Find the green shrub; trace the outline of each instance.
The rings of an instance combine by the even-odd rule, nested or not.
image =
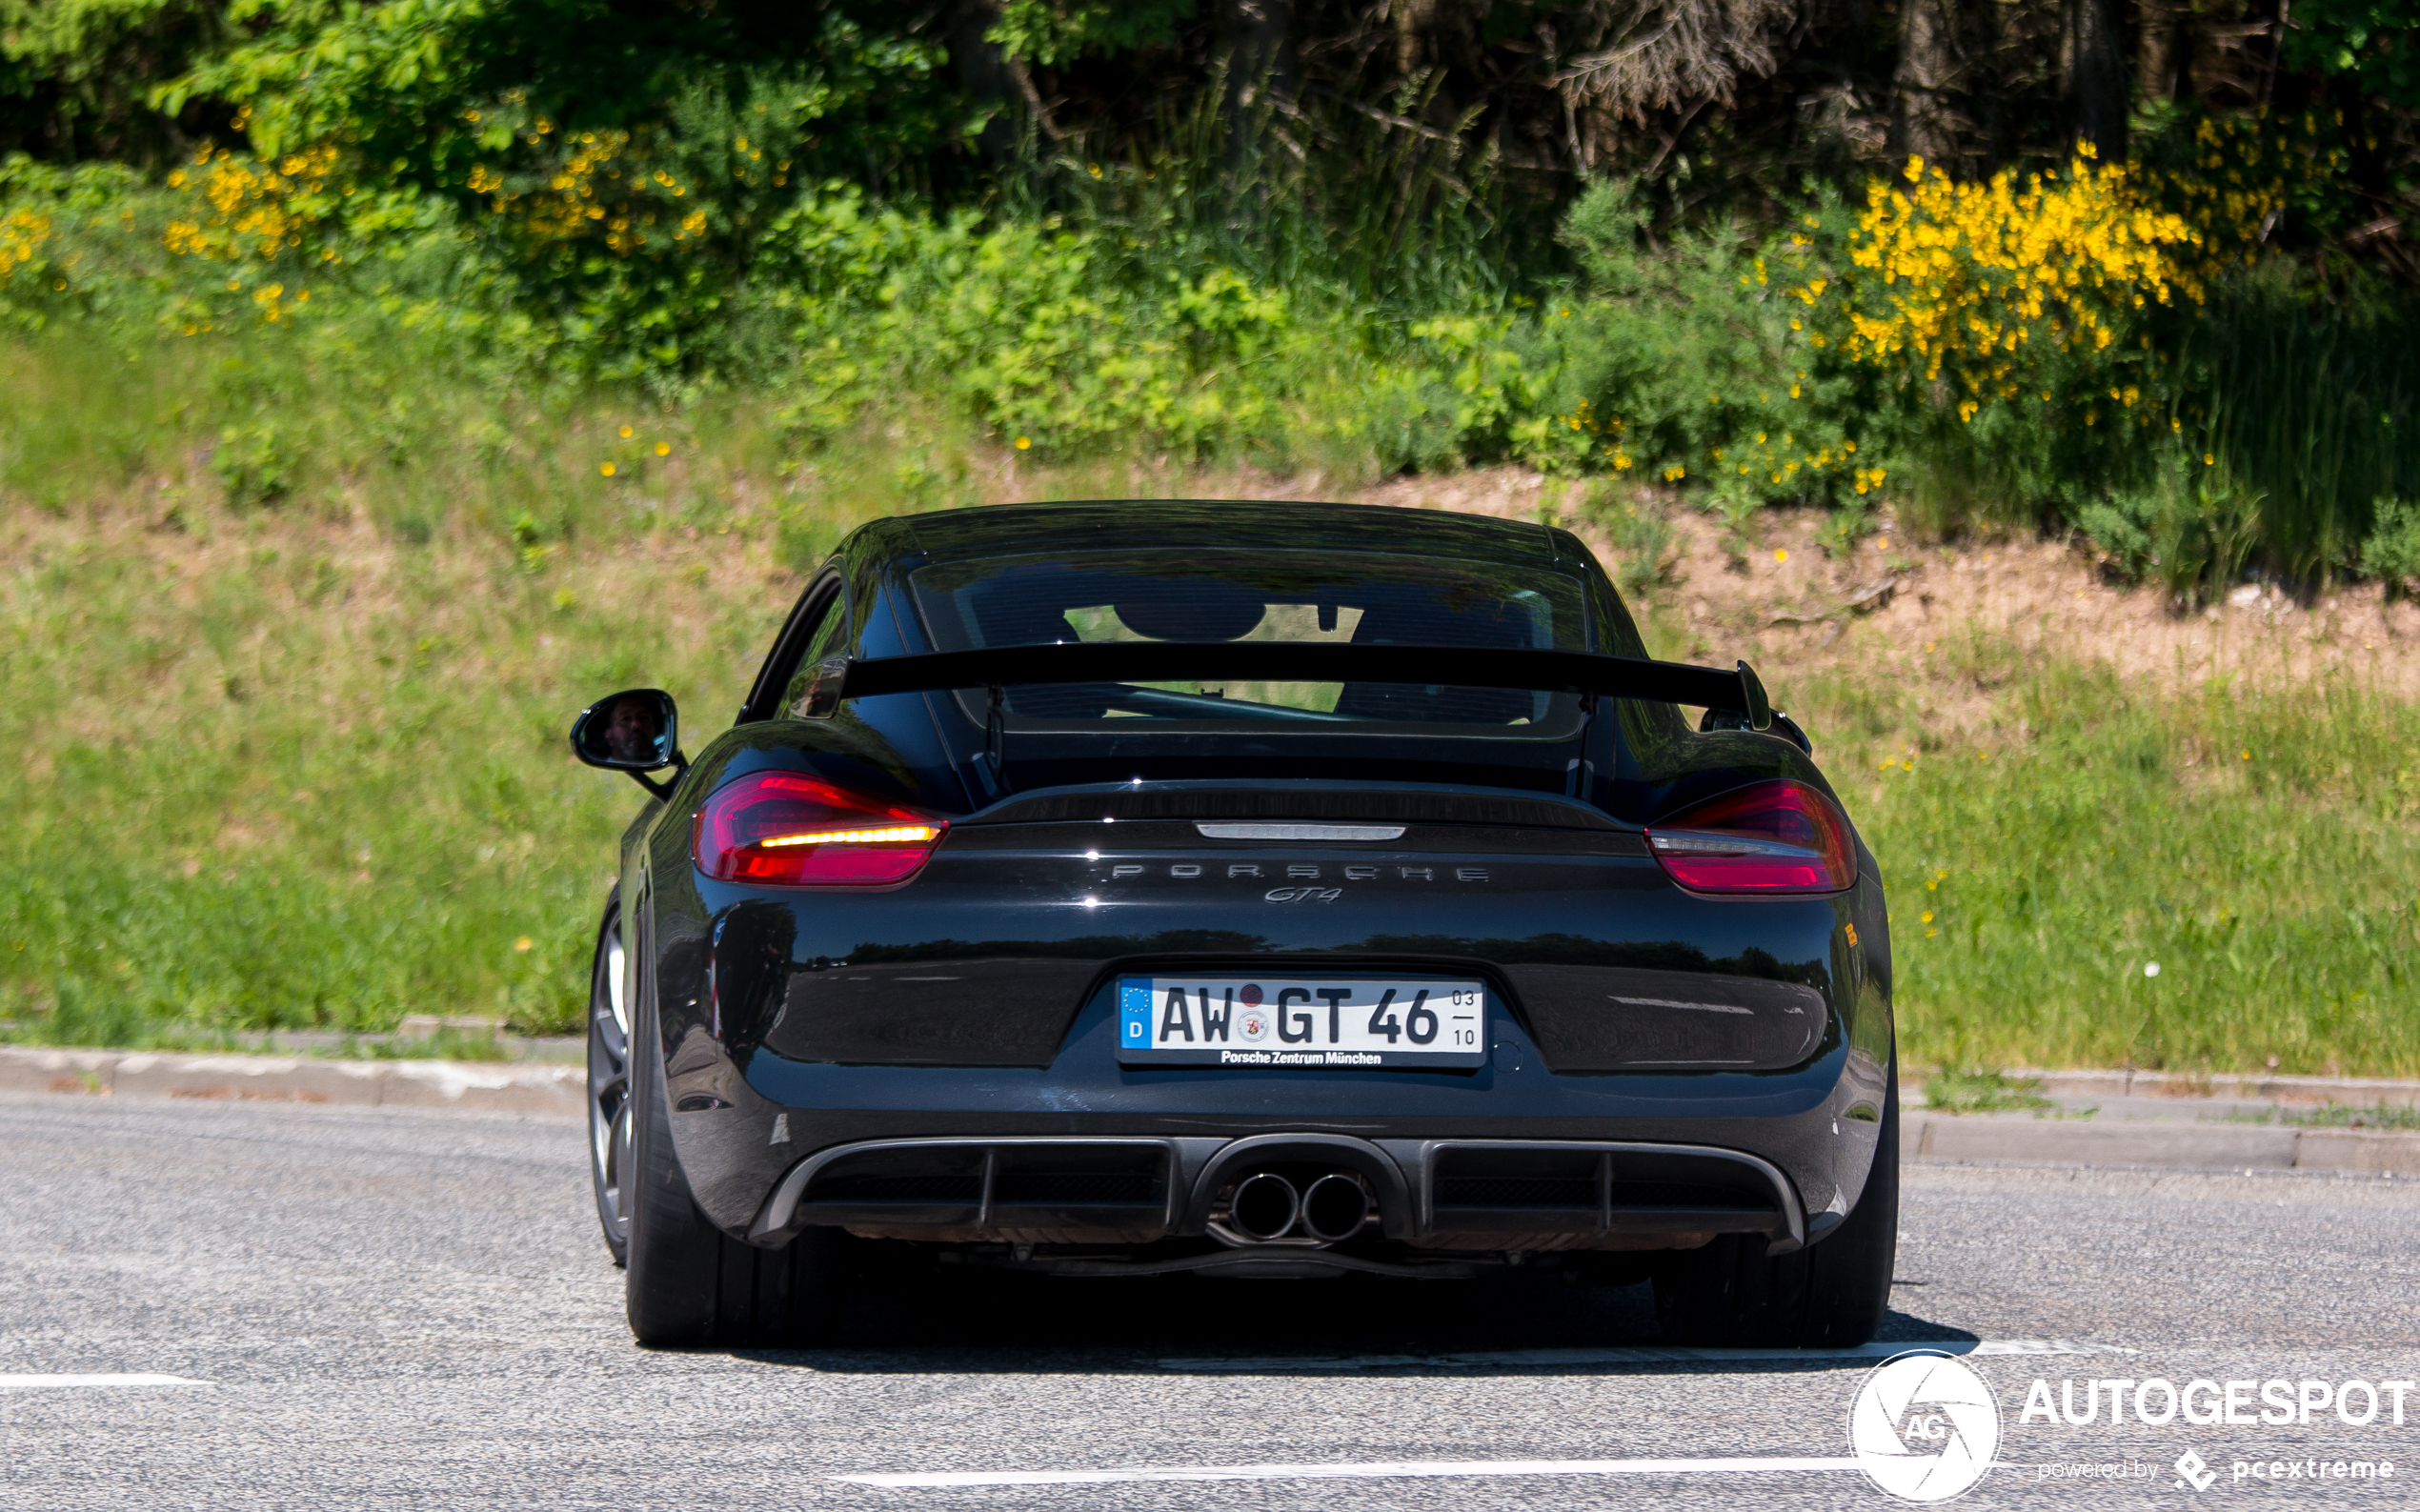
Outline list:
[[[1588,487],[1582,499],[1582,514],[1604,535],[1617,554],[1612,575],[1624,598],[1635,604],[1651,598],[1665,585],[1676,560],[1675,534],[1669,518],[1653,505],[1624,500],[1610,487]]]
[[[1650,251],[1648,215],[1632,185],[1596,185],[1575,206],[1563,232],[1579,262],[1585,297],[1556,307],[1543,321],[1570,353],[1567,424],[1590,436],[1589,460],[1605,471],[1711,491],[1718,498],[1833,505],[1869,493],[1888,473],[1881,458],[1892,428],[1874,407],[1871,382],[1817,343],[1806,305],[1789,296],[1791,279],[1806,273],[1818,245],[1798,227],[1759,238],[1729,227],[1680,232]],[[1842,212],[1833,199],[1818,198],[1805,218],[1828,246],[1845,234]]]
[[[2358,563],[2363,572],[2385,582],[2390,593],[2410,593],[2420,583],[2420,503],[2380,497],[2373,506],[2374,529],[2362,544]]]
[[[262,420],[223,429],[210,463],[231,506],[240,509],[276,504],[292,492],[297,456],[294,446],[275,420]]]
[[[2172,603],[2187,608],[2215,597],[2237,579],[2261,542],[2261,499],[2243,488],[2215,457],[2206,461],[2170,447],[2160,454],[2148,487],[2114,492],[2077,510],[2076,524],[2090,537],[2118,575],[2129,578],[2150,577],[2163,584]]]
[[[2410,296],[2359,286],[2348,300],[2297,282],[2286,269],[2269,267],[2237,279],[2214,297],[2208,312],[2175,338],[2193,387],[2184,407],[2188,421],[2202,419],[2208,450],[2262,499],[2261,554],[2281,573],[2314,584],[2358,560],[2377,497],[2420,497],[2420,431],[2409,419],[2420,404],[2420,305]]]

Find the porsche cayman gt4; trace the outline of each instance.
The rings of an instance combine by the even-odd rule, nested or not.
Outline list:
[[[592,1173],[606,1241],[626,1266],[629,1322],[643,1342],[811,1341],[825,1335],[867,1256],[1087,1277],[1484,1279],[1527,1265],[1603,1284],[1653,1283],[1661,1324],[1679,1341],[1794,1346],[1863,1342],[1882,1319],[1897,1235],[1897,1106],[1887,919],[1877,867],[1795,723],[1771,709],[1754,672],[1653,661],[1614,587],[1575,535],[1542,525],[1347,505],[1152,501],[992,508],[883,520],[859,529],[815,575],[778,631],[737,721],[687,756],[673,698],[650,688],[600,698],[574,725],[575,752],[648,788],[599,929],[589,1019]]]

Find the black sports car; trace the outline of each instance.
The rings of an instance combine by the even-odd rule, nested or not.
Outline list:
[[[828,1328],[854,1252],[1079,1276],[1461,1278],[1549,1265],[1584,1283],[1654,1283],[1662,1324],[1681,1341],[1835,1346],[1868,1339],[1886,1304],[1897,1233],[1897,1112],[1886,914],[1876,867],[1793,723],[1771,710],[1754,674],[1657,662],[1590,553],[1564,530],[1440,514],[1303,503],[1107,502],[971,510],[878,521],[851,535],[791,611],[734,726],[684,757],[672,698],[655,689],[614,695],[582,713],[571,737],[583,761],[636,775],[653,798],[626,833],[594,968],[589,1060],[595,1198],[641,1341],[812,1341]]]

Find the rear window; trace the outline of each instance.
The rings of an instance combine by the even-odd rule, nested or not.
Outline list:
[[[1258,641],[1592,650],[1583,582],[1578,575],[1499,562],[1328,552],[1118,551],[933,563],[911,574],[912,597],[935,650],[959,650],[1063,642],[1140,641]],[[1549,725],[1566,729],[1576,699],[1529,691],[1400,684],[1236,681],[1066,685],[1009,690],[1005,711],[1024,721],[1106,728],[1137,720],[1315,726],[1375,722],[1502,727],[1543,734]]]

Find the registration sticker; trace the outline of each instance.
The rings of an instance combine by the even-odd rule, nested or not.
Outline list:
[[[1202,1065],[1293,1069],[1464,1068],[1481,1065],[1487,1055],[1487,993],[1483,983],[1471,979],[1186,977],[1124,977],[1119,983],[1118,1060],[1130,1065]]]

